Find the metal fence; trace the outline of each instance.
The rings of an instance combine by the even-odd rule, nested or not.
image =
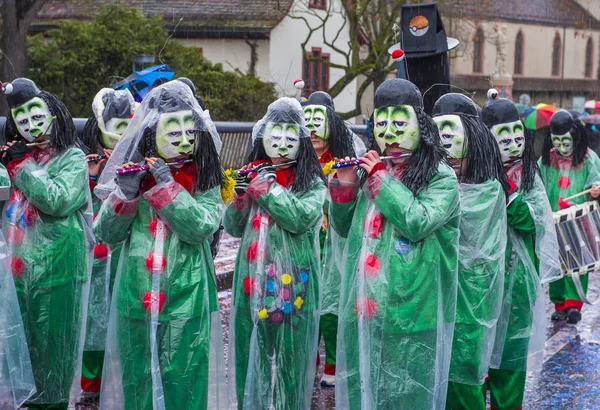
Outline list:
[[[236,169],[244,165],[251,146],[251,137],[252,129],[255,123],[251,122],[214,122],[220,135],[223,145],[220,156],[221,163],[224,169],[231,168]],[[367,125],[354,125],[348,124],[349,128],[355,133],[363,137],[367,134]],[[75,118],[74,121],[78,134],[82,133],[86,120],[82,118]],[[0,117],[0,129],[3,129],[7,117]]]

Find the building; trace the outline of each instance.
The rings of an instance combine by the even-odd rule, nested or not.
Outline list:
[[[314,56],[340,64],[344,62],[341,55],[333,52],[331,47],[326,46],[319,32],[307,41],[309,26],[314,27],[330,12],[326,27],[326,36],[337,37],[333,44],[337,47],[347,47],[349,36],[341,11],[341,0],[198,0],[194,1],[156,0],[119,0],[121,4],[136,8],[148,15],[159,15],[163,17],[174,38],[186,45],[200,48],[204,56],[213,63],[221,63],[225,70],[247,72],[252,71],[263,80],[273,83],[281,96],[300,97],[301,92],[294,87],[294,79],[301,77],[306,81],[305,94],[318,90],[326,90],[343,75],[343,70],[332,68],[320,61],[306,61],[301,43],[306,42],[306,50]],[[55,20],[68,19],[88,19],[102,6],[116,2],[116,0],[48,0],[38,15],[38,20],[33,27],[33,32],[52,28]],[[358,79],[346,86],[343,92],[335,99],[336,107],[340,113],[354,109]]]
[[[481,103],[485,100],[486,90],[490,88],[490,77],[495,68],[497,51],[493,39],[495,26],[506,26],[507,50],[506,68],[514,80],[513,97],[516,102],[521,94],[529,94],[532,103],[546,102],[567,108],[580,108],[584,100],[599,98],[600,25],[600,2],[593,0],[543,0],[507,0],[494,2],[487,0],[456,0],[441,8],[447,31],[460,39],[462,43],[457,50],[452,52],[451,67],[452,81],[454,85],[477,93],[475,98]]]

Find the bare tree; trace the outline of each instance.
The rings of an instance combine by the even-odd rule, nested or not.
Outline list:
[[[46,0],[2,0],[2,51],[3,55],[2,60],[2,76],[0,80],[4,82],[9,81],[17,77],[25,75],[26,67],[26,36],[28,29]],[[0,98],[0,112],[6,112],[6,104],[4,98]]]

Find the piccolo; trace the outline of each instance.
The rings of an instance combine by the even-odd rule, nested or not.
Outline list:
[[[245,175],[254,172],[256,172],[260,165],[259,166],[242,170],[237,170],[236,173],[240,175]],[[296,164],[296,161],[287,161],[289,162],[285,162],[277,164],[269,165],[273,168],[277,168],[285,166],[292,165]]]
[[[34,147],[49,144],[49,141],[44,141],[46,142],[36,143],[32,143],[24,144],[28,147]],[[5,152],[11,147],[7,147],[5,148],[0,148],[0,152]]]
[[[364,162],[359,159],[357,160],[345,162],[338,162],[332,165],[331,169],[337,169],[351,166],[355,166],[363,163]],[[398,153],[388,156],[384,156],[380,157],[380,160],[388,160],[400,158],[408,157],[412,155],[411,153],[401,154],[402,153]]]
[[[120,175],[135,173],[146,170],[150,170],[150,166],[146,164],[147,165],[143,165],[126,169],[119,169],[115,172]],[[189,163],[193,162],[193,159],[186,159],[170,163],[167,163],[168,166],[173,166],[180,165],[185,163]]]
[[[108,157],[105,155],[98,155],[98,156],[90,158],[87,158],[87,162],[97,162],[103,159],[105,159]]]

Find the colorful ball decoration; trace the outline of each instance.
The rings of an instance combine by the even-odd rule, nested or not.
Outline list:
[[[301,90],[305,87],[305,83],[303,79],[301,78],[296,78],[298,79],[294,80],[294,87],[299,90]]]
[[[165,271],[167,261],[166,260],[165,255],[159,252],[150,252],[147,256],[145,261],[146,269],[151,273],[157,273],[161,274]]]
[[[569,187],[571,182],[569,177],[565,176],[561,176],[558,180],[558,185],[560,189],[566,189]]]
[[[158,302],[158,311],[161,312],[164,306],[166,299],[166,294],[160,291],[158,294],[151,292],[145,292],[142,302],[145,310],[152,313],[152,308],[153,302]]]
[[[405,54],[403,50],[399,48],[395,49],[391,52],[391,54],[392,58],[397,62],[399,62],[403,60],[405,56]]]
[[[302,107],[306,106],[307,105],[307,101],[308,101],[306,97],[302,97],[298,99],[300,100],[299,101]]]
[[[3,83],[1,83],[1,87],[2,91],[6,94],[11,94],[13,90],[13,86],[11,83],[7,82]]]

